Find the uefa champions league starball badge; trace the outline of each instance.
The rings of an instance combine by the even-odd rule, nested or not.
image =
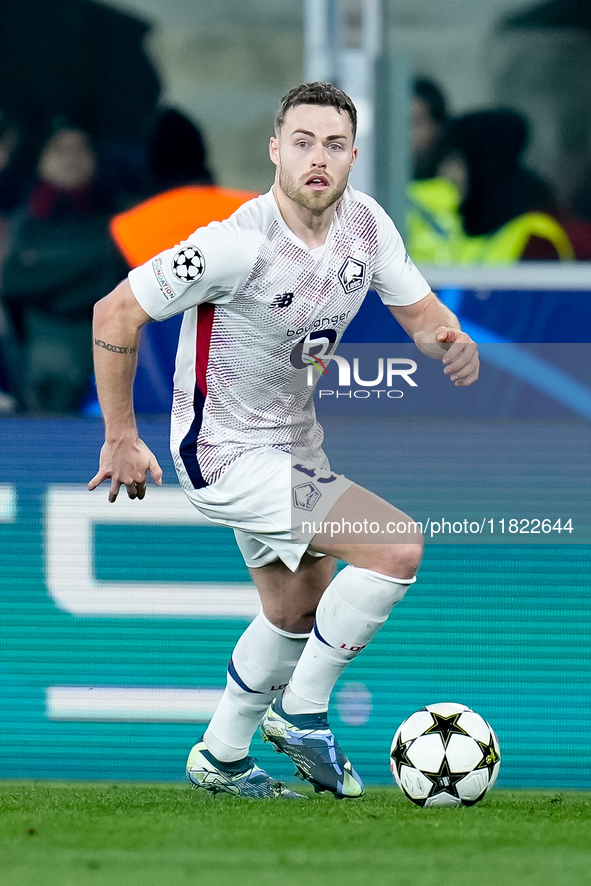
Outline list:
[[[174,274],[177,279],[184,283],[192,283],[196,281],[203,275],[205,268],[205,260],[200,250],[195,247],[184,247],[175,254],[172,260],[172,269]]]

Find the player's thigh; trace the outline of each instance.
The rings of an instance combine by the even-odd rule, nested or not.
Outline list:
[[[313,537],[310,548],[343,560],[353,565],[370,569],[400,578],[411,578],[418,567],[422,555],[423,539],[420,527],[410,516],[370,491],[354,484],[338,500],[323,523],[322,530]]]
[[[283,630],[295,633],[305,633],[311,630],[317,605],[324,591],[333,578],[336,563],[332,556],[316,557],[305,552],[297,569],[294,573],[280,560],[249,570],[260,596],[264,614],[272,623]]]

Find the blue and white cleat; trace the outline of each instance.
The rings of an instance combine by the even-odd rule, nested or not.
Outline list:
[[[253,757],[247,757],[236,763],[223,763],[215,758],[208,750],[205,743],[201,741],[192,748],[187,759],[186,773],[194,788],[202,788],[210,794],[225,793],[251,799],[307,799],[305,796],[291,790],[286,785],[271,778],[265,771],[258,767]]]
[[[295,763],[298,777],[311,783],[317,792],[330,791],[339,799],[360,797],[364,792],[364,784],[341,749],[330,728],[325,714],[289,715],[282,709],[280,696],[269,708],[263,721],[261,729],[263,741],[269,741],[275,745],[276,752],[286,754]]]

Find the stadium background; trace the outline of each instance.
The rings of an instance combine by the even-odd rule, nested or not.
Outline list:
[[[199,735],[220,690],[230,650],[257,605],[230,531],[195,524],[195,514],[179,495],[163,500],[156,489],[134,513],[122,502],[105,518],[106,490],[88,495],[85,484],[94,473],[103,430],[97,417],[48,420],[3,417],[0,423],[0,597],[2,604],[0,663],[0,778],[37,778],[173,780],[181,778],[188,748]],[[420,581],[367,651],[349,668],[335,693],[332,720],[344,745],[369,783],[389,783],[388,746],[399,721],[425,703],[451,699],[470,705],[492,721],[504,752],[499,784],[509,787],[591,788],[588,719],[590,630],[588,546],[428,546]],[[270,117],[279,96],[300,79],[303,48],[303,5],[282,0],[185,4],[184,0],[114,0],[106,5],[150,19],[146,47],[162,81],[161,100],[181,106],[204,125],[218,180],[229,186],[267,189],[270,178],[266,151]],[[389,46],[408,55],[415,69],[443,82],[455,112],[489,104],[509,104],[529,114],[537,131],[528,158],[548,175],[573,171],[583,157],[590,109],[588,35],[502,29],[494,23],[529,6],[531,0],[499,0],[485,4],[396,0],[390,6]],[[445,289],[450,306],[491,334],[490,340],[578,342],[588,337],[590,284],[556,283],[553,293],[542,292],[535,282],[499,286],[481,274],[461,291],[456,277],[435,271],[426,275]],[[166,418],[144,419],[140,430],[162,460],[168,490],[177,492],[168,450]],[[372,301],[348,341],[398,340],[384,313],[372,328]],[[15,95],[15,117],[38,115],[45,79],[37,78],[32,96]],[[45,37],[46,22],[38,12],[27,19],[16,2],[9,4],[25,31],[40,31],[54,58],[63,57]],[[271,773],[286,776],[285,762],[261,746],[254,753]],[[236,611],[189,612],[205,597],[229,601]],[[116,128],[129,121],[134,104],[123,95]],[[153,364],[142,364],[138,388],[152,375],[148,397],[154,403]],[[39,50],[29,37],[11,41],[20,54]],[[31,65],[23,64],[4,79],[7,91]],[[79,77],[69,77],[83,106],[89,105]],[[376,480],[386,496],[395,494],[375,464]],[[105,56],[106,69],[114,73],[114,52]],[[187,516],[171,520],[175,506]],[[215,587],[222,577],[232,588]]]
[[[195,513],[177,488],[167,443],[168,425],[165,416],[143,420],[140,432],[164,464],[166,488],[150,488],[145,502],[107,504],[105,489],[86,493],[86,481],[94,474],[103,432],[99,418],[54,420],[6,418],[0,424],[0,595],[3,600],[0,777],[176,780],[181,778],[187,749],[198,738],[223,685],[223,677],[232,646],[258,607],[230,530],[197,524]],[[428,545],[419,581],[366,652],[351,665],[336,689],[331,717],[342,741],[369,783],[389,783],[388,747],[397,725],[417,707],[450,699],[470,705],[493,723],[504,754],[499,784],[512,787],[591,788],[587,711],[590,663],[589,561],[587,545]],[[393,482],[376,458],[368,470],[373,487],[395,500]],[[255,743],[255,755],[272,773],[285,776],[285,762]],[[371,311],[350,330],[349,341],[371,335]],[[549,304],[565,295],[536,293]],[[474,316],[474,299],[466,298]]]

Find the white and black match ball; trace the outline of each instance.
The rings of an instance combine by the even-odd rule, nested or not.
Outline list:
[[[396,731],[390,750],[390,763],[393,776],[406,797],[419,806],[430,807],[473,805],[481,800],[496,781],[500,766],[500,752],[498,740],[491,726],[478,714],[464,705],[452,703],[439,703],[427,706],[409,716]]]
[[[195,247],[184,247],[175,254],[172,260],[172,269],[174,274],[181,282],[190,283],[197,281],[203,275],[205,268],[205,260],[200,250]]]

